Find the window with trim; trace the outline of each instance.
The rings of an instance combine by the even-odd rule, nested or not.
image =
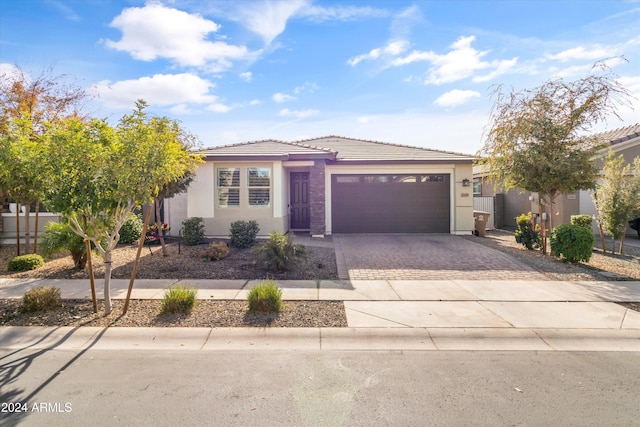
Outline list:
[[[218,206],[223,207],[239,207],[240,203],[240,168],[217,168],[217,192]]]
[[[247,168],[247,183],[249,199],[249,207],[270,207],[271,173],[270,168],[263,168],[255,167],[253,168]]]

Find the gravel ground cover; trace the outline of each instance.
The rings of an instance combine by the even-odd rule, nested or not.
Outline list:
[[[342,301],[286,301],[284,310],[278,314],[249,314],[247,301],[200,300],[190,315],[160,315],[160,301],[144,300],[132,300],[127,315],[122,316],[122,301],[113,300],[114,310],[105,317],[101,303],[97,314],[93,313],[91,302],[86,300],[65,300],[62,307],[56,310],[39,314],[21,313],[21,300],[0,300],[0,325],[67,326],[94,326],[237,327],[346,327],[346,317]],[[252,250],[231,248],[228,256],[221,261],[208,261],[199,256],[207,245],[185,246],[174,241],[168,244],[169,256],[163,258],[159,246],[145,247],[140,263],[137,278],[142,279],[175,278],[211,279],[338,280],[334,248],[307,246],[307,261],[287,271],[273,272],[262,268],[257,262]],[[624,255],[611,255],[596,251],[589,263],[574,265],[561,263],[537,250],[528,251],[516,243],[512,233],[496,230],[488,233],[486,238],[467,236],[463,238],[510,254],[554,280],[640,280],[640,248],[628,247]],[[88,279],[87,271],[74,270],[70,256],[61,256],[47,261],[45,266],[31,272],[11,273],[7,271],[8,260],[15,255],[15,245],[0,246],[0,278],[17,278]],[[130,277],[137,247],[132,245],[121,245],[116,249],[113,259],[113,278],[126,279]],[[104,277],[104,264],[99,257],[94,257],[95,275],[97,279]],[[621,305],[640,311],[640,302],[621,303]]]

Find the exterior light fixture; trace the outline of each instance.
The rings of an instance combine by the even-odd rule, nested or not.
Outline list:
[[[464,178],[462,181],[462,185],[466,187],[470,186],[470,180],[468,178]]]

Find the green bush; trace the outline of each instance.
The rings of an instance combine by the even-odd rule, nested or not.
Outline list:
[[[182,237],[185,244],[189,246],[199,245],[205,241],[204,226],[204,220],[200,217],[194,217],[186,219],[182,223]]]
[[[516,242],[523,245],[529,250],[540,247],[541,245],[541,236],[539,232],[532,227],[532,214],[531,212],[521,215],[516,218],[517,228],[515,235]]]
[[[258,284],[251,289],[248,294],[249,310],[251,312],[279,312],[283,309],[282,292],[274,281],[269,280],[265,282]]]
[[[40,247],[44,256],[49,257],[56,253],[64,250],[68,250],[72,257],[76,269],[84,269],[86,265],[87,259],[86,245],[83,238],[76,234],[66,222],[53,222],[46,225],[43,232]]]
[[[263,264],[266,268],[276,271],[281,271],[290,267],[300,260],[306,259],[306,249],[303,245],[293,244],[290,237],[280,233],[274,232],[269,235],[269,239],[254,250],[258,256],[258,261]]]
[[[170,287],[165,292],[161,305],[161,314],[178,313],[183,314],[190,313],[195,306],[197,300],[196,296],[197,290],[193,288],[184,286],[176,286]]]
[[[592,220],[593,220],[592,216],[588,215],[580,214],[582,215],[572,215],[570,219],[570,223],[574,225],[581,226],[586,228],[591,229]]]
[[[247,248],[255,244],[258,233],[260,229],[256,221],[239,221],[241,220],[231,223],[230,232],[230,242],[232,246],[240,248]]]
[[[561,261],[571,263],[577,263],[581,261],[588,262],[592,255],[595,238],[591,230],[585,227],[573,224],[563,224],[554,228],[551,233],[550,239],[551,255],[561,258]]]
[[[62,301],[60,289],[54,286],[41,286],[29,290],[24,294],[22,310],[24,312],[39,312],[53,310],[59,307]]]
[[[213,261],[220,260],[228,255],[229,249],[226,243],[222,241],[218,241],[216,242],[212,242],[206,249],[201,252],[201,256],[206,259]]]
[[[13,272],[20,272],[33,270],[44,265],[44,262],[42,256],[35,254],[27,254],[25,255],[17,256],[11,259],[8,264],[8,271]]]
[[[120,236],[119,243],[127,244],[131,244],[138,241],[142,234],[143,227],[143,223],[141,215],[131,214],[124,224],[122,226],[119,232]]]

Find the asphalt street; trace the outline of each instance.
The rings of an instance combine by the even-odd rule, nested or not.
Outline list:
[[[640,354],[636,352],[598,352],[384,351],[222,351],[212,352],[117,350],[5,350],[0,357],[2,411],[0,426],[112,426],[119,425],[142,426],[306,426],[533,425],[592,426],[638,425],[640,418]]]

